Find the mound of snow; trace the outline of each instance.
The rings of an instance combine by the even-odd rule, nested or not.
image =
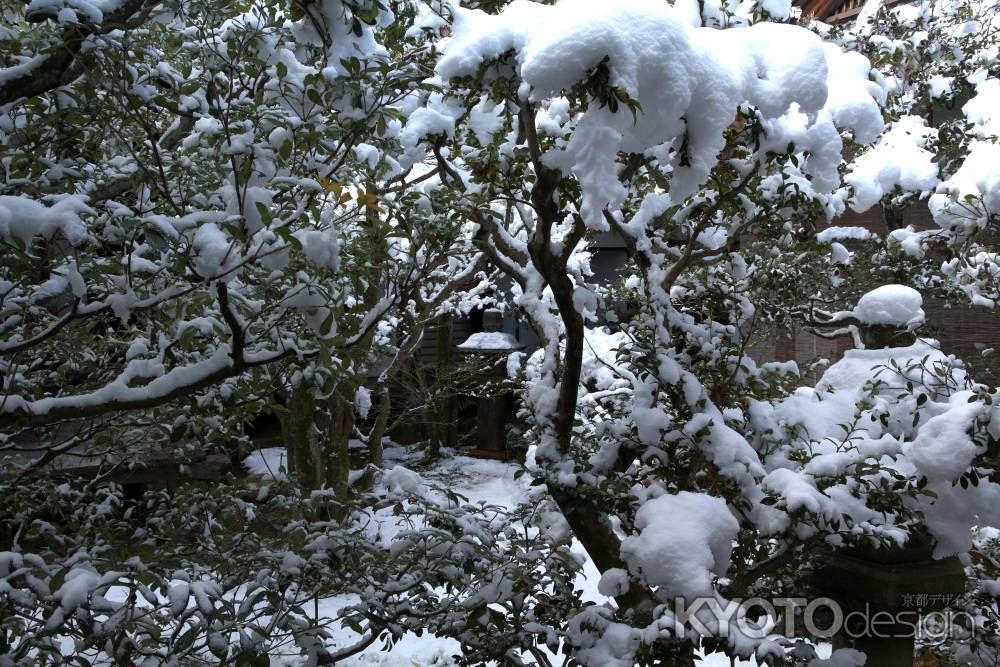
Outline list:
[[[889,387],[903,388],[908,380],[919,381],[921,373],[920,362],[925,358],[929,367],[951,365],[952,359],[936,347],[936,341],[923,340],[906,347],[886,348],[866,350],[862,349],[848,350],[841,359],[826,370],[816,386],[817,392],[828,392],[842,390],[857,391],[870,382],[880,379]],[[958,368],[953,368],[950,373],[955,382],[964,382],[965,372]],[[901,369],[899,373],[888,373],[883,370],[894,362]]]
[[[863,295],[852,312],[861,323],[871,325],[886,325],[902,327],[914,327],[923,323],[925,319],[920,292],[907,286],[891,284],[882,286]]]
[[[384,473],[382,482],[391,493],[422,494],[426,489],[423,478],[416,472],[400,465],[396,465]]]
[[[934,154],[924,147],[936,134],[936,130],[927,126],[923,118],[912,116],[903,116],[889,131],[885,133],[876,147],[860,156],[853,165],[845,180],[854,190],[853,208],[858,211],[868,210],[897,187],[907,191],[931,191],[939,184],[937,165],[934,161]]]
[[[669,596],[679,595],[689,598],[713,594],[713,578],[723,575],[729,566],[733,543],[739,530],[739,525],[722,498],[683,491],[675,495],[664,495],[647,501],[637,512],[635,524],[640,532],[623,540],[621,552],[630,570],[644,577],[650,585],[659,587]]]

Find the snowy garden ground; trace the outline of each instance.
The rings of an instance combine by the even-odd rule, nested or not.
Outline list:
[[[512,508],[529,501],[530,476],[524,475],[515,480],[514,475],[520,466],[513,463],[473,458],[453,452],[445,452],[444,458],[426,467],[419,467],[420,453],[390,445],[385,449],[387,476],[415,480],[407,471],[414,472],[417,468],[422,479],[444,486],[467,498],[470,503],[483,503]],[[390,648],[378,643],[343,663],[347,667],[394,666],[405,667],[440,667],[456,664],[451,657],[461,649],[455,640],[426,634],[419,637],[410,632]],[[612,600],[598,591],[599,573],[577,542],[573,550],[586,560],[576,585],[582,590],[583,600],[609,605]],[[265,477],[279,472],[284,464],[284,450],[280,448],[259,449],[243,462],[251,473]],[[355,602],[354,596],[334,596],[325,599],[319,609],[321,615],[335,618],[339,610]],[[701,664],[707,667],[734,667],[728,657],[717,654],[706,657]],[[347,629],[337,628],[335,635],[338,645],[350,645],[359,636]],[[290,656],[287,661],[278,659],[271,662],[276,665],[298,664],[298,656]],[[738,667],[758,667],[753,659],[747,662],[736,661]],[[828,647],[820,647],[820,654],[825,657],[829,652]],[[385,520],[390,523],[392,518],[388,513]]]

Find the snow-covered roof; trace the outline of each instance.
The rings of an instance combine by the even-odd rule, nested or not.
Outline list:
[[[833,23],[851,18],[859,14],[862,10],[865,3],[864,0],[793,0],[793,5],[799,7],[803,15],[814,16],[818,19]],[[908,0],[883,0],[885,5],[895,5]]]
[[[489,351],[494,352],[519,350],[524,346],[513,335],[505,332],[479,332],[473,334],[462,343],[457,346],[459,350],[472,351]]]

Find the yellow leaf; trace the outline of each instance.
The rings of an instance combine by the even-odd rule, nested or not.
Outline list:
[[[324,190],[328,193],[332,193],[339,198],[343,189],[343,184],[339,182],[330,180],[323,177],[320,182]]]

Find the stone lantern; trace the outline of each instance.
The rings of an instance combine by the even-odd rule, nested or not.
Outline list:
[[[903,547],[877,548],[869,545],[847,548],[824,557],[817,572],[817,587],[840,605],[844,615],[844,626],[833,639],[834,648],[853,648],[867,654],[867,665],[874,667],[913,667],[916,627],[922,615],[943,609],[966,589],[964,568],[958,556],[937,560],[932,559],[933,544],[928,536],[913,536]]]
[[[964,568],[958,556],[933,560],[934,540],[927,532],[917,529],[904,546],[878,547],[866,543],[845,548],[821,557],[816,579],[816,588],[839,604],[844,614],[844,627],[833,639],[834,648],[852,648],[867,654],[867,665],[873,667],[913,667],[916,627],[922,615],[943,609],[966,589]],[[854,312],[859,337],[867,349],[911,346],[917,339],[912,330],[923,321],[920,294],[909,288],[894,285],[881,288],[863,296]],[[852,619],[864,622],[864,629],[852,624]]]
[[[510,354],[525,347],[513,335],[501,331],[502,315],[499,310],[491,309],[483,312],[483,323],[484,331],[472,334],[467,340],[457,346],[458,350],[469,356],[478,357],[486,369],[477,379],[481,387],[477,408],[477,432],[478,446],[469,454],[476,457],[504,460],[506,456],[506,394],[500,392],[497,386],[505,374],[505,366],[499,362]]]

